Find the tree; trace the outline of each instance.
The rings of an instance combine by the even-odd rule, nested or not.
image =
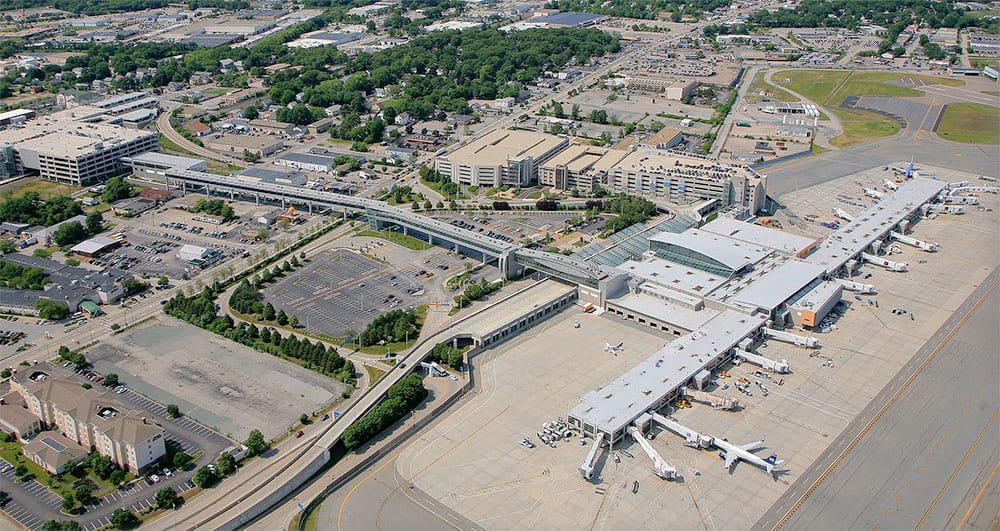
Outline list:
[[[256,152],[252,152],[248,149],[244,149],[242,155],[244,161],[251,162],[256,162],[260,160],[260,155]]]
[[[109,524],[118,529],[123,530],[131,529],[137,527],[140,523],[140,521],[136,515],[127,509],[122,508],[118,508],[109,516]]]
[[[173,457],[172,464],[176,469],[180,470],[184,469],[187,465],[189,461],[189,457],[185,454],[181,452],[177,452]]]
[[[99,212],[92,212],[87,215],[85,222],[86,228],[89,233],[93,235],[100,233],[103,228],[103,215]]]
[[[15,469],[15,475],[19,477],[21,477],[25,476],[28,472],[26,465],[22,464],[18,464],[16,468]]]
[[[66,223],[59,226],[52,234],[52,238],[55,243],[60,246],[71,245],[79,242],[87,238],[88,234],[86,229],[77,221]]]
[[[89,504],[93,499],[92,488],[88,485],[84,484],[76,487],[74,491],[74,497],[80,504],[85,505]]]
[[[133,188],[131,184],[121,177],[112,177],[105,182],[105,187],[101,195],[103,202],[110,203],[126,198],[131,197]]]
[[[9,240],[0,240],[0,254],[7,254],[17,251],[17,246],[13,241]]]
[[[167,417],[170,419],[176,418],[180,416],[179,407],[175,404],[168,404],[166,409],[167,413]]]
[[[296,315],[292,314],[288,319],[288,325],[293,328],[297,328],[300,324],[299,320]]]
[[[254,429],[250,433],[244,444],[247,448],[248,456],[256,456],[261,454],[268,449],[268,444],[265,440],[260,430]]]
[[[108,479],[114,468],[114,466],[108,456],[100,455],[92,459],[92,470],[97,476],[103,479]]]
[[[259,116],[259,111],[255,105],[249,105],[243,112],[243,118],[247,120],[256,120]]]
[[[119,376],[115,373],[109,373],[104,376],[104,380],[101,381],[102,385],[109,387],[117,387],[119,384]]]
[[[299,420],[301,424],[307,424],[309,420],[309,416],[304,413],[300,415]]]
[[[277,315],[276,320],[279,325],[284,326],[289,323],[289,319],[287,315],[283,310],[279,310]]]
[[[264,321],[271,321],[275,320],[276,316],[276,312],[274,306],[269,302],[265,304],[264,310],[262,316]]]
[[[65,264],[68,266],[74,267],[80,265],[80,261],[78,259],[71,257],[67,258],[66,257]]]
[[[430,200],[425,200],[423,204],[423,209],[426,211],[432,210],[433,206]]]
[[[124,480],[126,476],[124,471],[116,468],[109,476],[109,481],[114,485],[120,485]]]
[[[172,487],[163,487],[157,491],[154,498],[159,508],[164,509],[173,508],[177,501],[177,494]]]
[[[216,461],[216,465],[218,470],[221,475],[226,476],[232,474],[236,469],[236,465],[234,457],[230,453],[226,452],[221,454]]]
[[[192,480],[196,486],[203,488],[212,487],[218,479],[215,473],[207,466],[203,466],[197,470]]]
[[[162,275],[158,278],[157,285],[161,287],[165,287],[169,284],[169,280],[166,276]]]
[[[69,512],[74,508],[76,503],[73,497],[69,495],[64,495],[62,499],[61,507],[63,512]]]

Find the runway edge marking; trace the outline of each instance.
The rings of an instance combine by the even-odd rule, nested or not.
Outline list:
[[[782,528],[813,493],[832,473],[854,448],[881,417],[899,398],[937,355],[993,292],[999,282],[995,281],[990,287],[969,311],[954,327],[935,349],[907,379],[831,464],[777,523],[773,529],[776,531]]]

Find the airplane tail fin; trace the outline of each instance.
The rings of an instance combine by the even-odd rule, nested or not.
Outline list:
[[[777,466],[782,464],[785,462],[782,460],[778,460],[778,453],[773,453],[765,459],[765,462],[769,464],[773,467],[773,466]]]

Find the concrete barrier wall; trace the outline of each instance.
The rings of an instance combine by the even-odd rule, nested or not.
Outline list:
[[[750,166],[751,169],[758,170],[765,168],[778,163],[796,159],[807,156],[812,154],[811,150],[806,150],[801,152],[757,163]]]
[[[233,531],[247,524],[262,514],[297,489],[320,470],[330,459],[329,451],[324,451],[290,480],[281,485],[281,487],[256,504],[247,507],[232,519],[219,526],[218,529],[226,531]]]

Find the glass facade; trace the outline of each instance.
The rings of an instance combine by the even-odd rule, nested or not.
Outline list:
[[[680,246],[663,242],[650,241],[650,248],[659,257],[677,263],[697,269],[728,278],[734,274],[734,270],[722,263],[702,253]]]

